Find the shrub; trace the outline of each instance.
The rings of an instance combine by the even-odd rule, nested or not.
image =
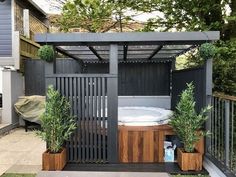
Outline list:
[[[40,48],[38,51],[38,56],[41,57],[39,58],[48,62],[52,62],[54,59],[54,51],[52,46],[50,45],[45,45],[41,47]]]
[[[216,53],[216,49],[214,45],[210,43],[205,43],[201,45],[199,49],[199,53],[202,58],[206,60],[214,57]]]
[[[61,96],[59,92],[53,89],[53,86],[49,86],[47,93],[46,108],[45,113],[42,115],[41,120],[41,124],[42,130],[38,132],[38,134],[42,139],[46,141],[48,146],[48,150],[52,153],[55,153],[60,152],[63,146],[65,140],[68,140],[71,135],[76,128],[76,124],[73,116],[70,115],[70,105],[68,101],[67,101],[65,97]]]
[[[184,150],[187,152],[194,152],[194,147],[196,142],[203,136],[207,135],[209,133],[202,130],[199,129],[201,129],[203,124],[207,119],[206,113],[212,108],[209,106],[205,108],[203,108],[199,114],[196,112],[195,107],[194,94],[193,89],[194,91],[194,86],[191,82],[190,84],[187,84],[187,89],[182,92],[180,96],[180,100],[177,104],[175,114],[174,112],[174,117],[171,119],[170,124],[173,128],[177,135],[181,140],[184,145]]]

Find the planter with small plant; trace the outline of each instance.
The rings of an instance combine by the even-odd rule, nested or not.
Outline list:
[[[54,59],[54,54],[55,56],[54,51],[54,50],[52,46],[50,45],[44,45],[43,47],[42,45],[38,51],[38,55],[40,58],[41,59],[47,62],[52,62]]]
[[[56,90],[54,90],[53,86],[49,86],[47,91],[46,108],[44,113],[41,118],[41,130],[37,133],[47,144],[47,149],[42,156],[42,160],[43,170],[62,170],[66,163],[66,150],[64,146],[65,141],[69,139],[71,135],[76,128],[76,125],[74,117],[70,115],[70,105],[66,98],[60,95],[60,93]]]
[[[203,108],[200,113],[197,113],[195,109],[194,92],[193,92],[195,86],[191,83],[187,85],[187,89],[182,92],[180,96],[180,100],[176,106],[176,110],[173,117],[170,122],[170,124],[182,142],[184,146],[183,148],[177,148],[177,160],[180,167],[183,171],[193,170],[198,171],[202,169],[202,159],[203,153],[198,151],[196,148],[196,144],[205,136],[209,133],[203,130],[202,129],[203,125],[208,118],[207,113],[211,108],[210,106]]]

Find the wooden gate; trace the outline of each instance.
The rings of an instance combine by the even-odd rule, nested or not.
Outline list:
[[[83,163],[102,163],[115,162],[117,157],[117,112],[113,110],[118,108],[112,107],[113,103],[116,99],[113,95],[112,87],[109,87],[113,81],[117,80],[117,76],[109,74],[55,74],[47,77],[57,90],[69,100],[72,108],[70,113],[75,116],[77,124],[77,129],[71,137],[66,143],[68,162]]]

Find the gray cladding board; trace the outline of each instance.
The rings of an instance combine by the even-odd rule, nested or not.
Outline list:
[[[205,83],[204,85],[205,79],[204,68],[203,67],[197,68],[181,70],[173,71],[172,76],[172,91],[171,106],[172,110],[174,110],[179,100],[181,92],[187,87],[186,84],[187,83],[193,82],[193,83],[195,87],[194,92],[194,96],[196,103],[196,110],[198,111],[206,104],[204,103],[205,97],[205,92],[204,87],[205,89]]]
[[[165,95],[170,95],[170,76],[171,62],[167,63],[119,63],[118,67],[118,94],[121,96],[127,96],[125,95],[132,96],[137,95],[137,96]],[[104,63],[86,63],[84,73],[108,73],[109,69],[108,64]]]
[[[170,73],[171,63],[119,63],[118,76],[118,89],[119,95],[123,96],[128,95],[130,96],[135,95],[141,95],[145,96],[152,95],[170,95]],[[35,94],[44,95],[45,91],[44,66],[43,61],[39,60],[28,60],[28,58],[25,62],[25,89],[26,95],[31,95]],[[82,70],[82,68],[77,61],[70,59],[62,60],[64,59],[58,60],[57,58],[57,73],[80,73]],[[95,64],[97,63],[85,64],[84,71],[86,73],[109,73],[108,63]]]
[[[31,59],[27,59],[24,61],[25,71],[25,95],[45,95],[45,83],[44,66],[44,62],[41,60]],[[69,74],[74,73],[80,73],[81,71],[81,67],[77,61],[70,59],[64,59],[66,60],[61,59],[57,59],[56,66],[57,70],[55,71],[58,73],[65,73]]]
[[[0,2],[0,57],[11,57],[12,55],[12,25],[11,8],[11,0],[7,0],[3,2]]]

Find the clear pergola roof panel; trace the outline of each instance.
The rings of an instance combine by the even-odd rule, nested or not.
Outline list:
[[[142,60],[161,59],[170,59],[174,58],[180,54],[184,53],[185,51],[189,50],[195,46],[191,45],[119,45],[118,48],[118,59],[123,60],[121,59],[128,60],[137,60],[144,59]],[[82,45],[84,46],[57,46],[57,49],[61,50],[65,52],[70,55],[82,60],[108,60],[109,58],[109,47],[108,45],[96,46],[88,46]]]

